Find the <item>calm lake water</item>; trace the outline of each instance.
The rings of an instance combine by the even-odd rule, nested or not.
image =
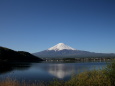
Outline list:
[[[7,65],[6,66],[2,65],[0,68],[0,79],[3,79],[7,77],[13,78],[18,80],[22,80],[29,81],[27,80],[33,81],[37,80],[42,81],[50,81],[56,78],[63,80],[67,80],[71,78],[72,74],[76,74],[80,72],[82,72],[87,70],[98,69],[104,68],[106,66],[106,62],[84,62],[70,63],[52,62],[44,62],[40,63],[19,63]]]

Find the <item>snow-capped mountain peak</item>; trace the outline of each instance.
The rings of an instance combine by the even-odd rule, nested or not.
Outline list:
[[[66,49],[67,50],[77,50],[69,46],[64,44],[65,43],[58,43],[58,44],[48,49],[49,50],[53,50],[58,51]]]

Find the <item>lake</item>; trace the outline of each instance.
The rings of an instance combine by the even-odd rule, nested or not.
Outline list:
[[[79,73],[87,70],[98,69],[104,68],[106,66],[106,62],[72,62],[68,63],[58,62],[48,62],[34,63],[30,63],[24,62],[26,63],[14,63],[6,65],[4,65],[0,66],[0,79],[2,80],[6,78],[7,77],[8,77],[19,80],[32,81],[36,81],[34,80],[41,81],[50,81],[57,78],[58,79],[63,80],[67,81],[66,80],[70,79],[73,74],[77,74]]]

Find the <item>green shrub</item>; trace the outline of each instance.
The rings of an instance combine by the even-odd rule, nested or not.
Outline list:
[[[111,83],[112,86],[115,86],[115,61],[114,61],[110,63],[109,63],[105,69],[104,72],[105,70],[105,75],[110,79]]]
[[[54,80],[50,82],[48,86],[64,86],[64,83],[66,83],[62,80],[54,79]]]
[[[111,86],[110,80],[107,78],[108,77],[104,75],[103,71],[99,71],[93,70],[94,71],[89,71],[81,73],[73,77],[71,78],[73,79],[71,79],[64,84],[67,86]]]

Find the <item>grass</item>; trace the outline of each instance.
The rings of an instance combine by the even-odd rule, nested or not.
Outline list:
[[[86,71],[76,75],[73,75],[71,79],[67,81],[57,80],[51,81],[53,82],[49,82],[49,84],[34,82],[36,83],[30,83],[32,84],[24,82],[19,82],[19,81],[8,78],[6,80],[0,81],[0,86],[115,86],[115,61],[113,62],[112,62],[109,64],[108,64],[106,68],[102,70],[98,70]]]
[[[24,81],[21,82],[15,79],[7,78],[5,79],[7,80],[4,80],[0,81],[0,86],[46,86],[45,83],[40,83],[36,82],[30,83],[28,81],[28,83]]]

